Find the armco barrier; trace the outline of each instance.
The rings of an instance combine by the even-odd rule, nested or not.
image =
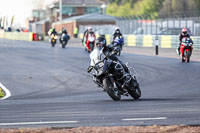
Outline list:
[[[29,41],[33,41],[33,33],[29,32],[4,32],[4,30],[0,30],[0,38],[8,39],[13,40],[20,40]]]
[[[26,33],[16,32],[5,32],[4,38],[7,39],[13,40],[17,40],[32,41],[33,40],[33,36],[31,32]]]
[[[164,48],[177,48],[179,43],[179,36],[161,35],[155,36],[157,35],[124,35],[124,37],[125,45],[129,46],[133,46],[150,47],[154,47],[156,44],[156,38],[158,39],[159,47]],[[199,49],[200,51],[200,37],[196,36],[191,36],[192,39],[194,43],[194,45],[193,45],[195,49]],[[109,34],[105,35],[107,42],[107,44],[110,44],[112,40],[112,35],[107,35]],[[82,38],[83,36],[83,34],[79,34],[79,37]],[[96,35],[97,37],[100,35]]]
[[[4,30],[0,30],[0,38],[4,38],[4,34],[5,34]]]

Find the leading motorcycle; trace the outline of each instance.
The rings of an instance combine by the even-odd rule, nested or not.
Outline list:
[[[193,43],[192,39],[188,37],[184,37],[182,40],[181,46],[180,47],[180,51],[181,61],[184,62],[190,62],[190,58],[192,54],[193,48]]]
[[[121,95],[130,96],[135,99],[139,99],[141,96],[141,91],[135,75],[133,75],[131,70],[132,68],[128,66],[128,63],[124,64],[116,57],[116,52],[119,52],[114,50],[112,52],[104,51],[104,47],[101,51],[97,49],[93,50],[93,51],[90,55],[91,63],[89,69],[88,67],[88,72],[94,71],[93,76],[93,80],[96,84],[104,89],[107,93],[114,101],[118,101],[121,99]],[[109,45],[112,47],[114,46]]]
[[[55,45],[57,41],[58,36],[56,34],[52,34],[51,37],[51,46],[54,47],[55,47]]]

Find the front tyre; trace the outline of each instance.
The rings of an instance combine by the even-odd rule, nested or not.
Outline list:
[[[52,47],[55,47],[55,43],[51,43]]]
[[[93,51],[94,47],[94,43],[89,43],[90,51],[91,53]]]
[[[190,62],[191,51],[187,51],[185,52],[186,62]]]
[[[131,88],[128,89],[128,93],[135,99],[139,99],[141,96],[141,90],[139,86],[139,85],[135,79],[132,79],[131,84]]]
[[[185,57],[182,55],[181,61],[184,62],[185,62]]]
[[[56,41],[57,40],[53,39],[51,41],[51,46],[54,47],[55,47]]]
[[[106,78],[103,80],[104,90],[106,90],[107,94],[115,101],[119,101],[121,98],[121,94],[120,96],[119,92],[116,88],[115,89],[113,84],[109,78]]]
[[[65,48],[66,44],[64,43],[62,43],[62,48]]]

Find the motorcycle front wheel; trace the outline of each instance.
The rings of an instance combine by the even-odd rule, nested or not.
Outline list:
[[[51,43],[52,47],[55,47],[55,43]]]
[[[107,94],[115,101],[119,101],[121,98],[121,94],[120,96],[119,92],[116,88],[115,89],[113,84],[109,78],[106,78],[103,80],[104,90],[106,90]]]
[[[136,79],[132,79],[131,82],[131,87],[132,88],[128,89],[128,93],[135,99],[139,99],[141,96],[141,90],[138,83],[137,83]]]
[[[62,43],[62,48],[65,48],[66,44],[64,43]]]
[[[93,43],[89,43],[90,51],[91,52],[92,52],[94,48],[94,44]]]
[[[191,51],[185,51],[185,56],[186,60],[184,61],[189,62],[190,62]]]

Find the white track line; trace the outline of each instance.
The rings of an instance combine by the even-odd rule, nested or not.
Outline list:
[[[154,118],[133,118],[121,119],[124,121],[134,121],[147,120],[163,120],[168,118],[166,117],[156,117]]]
[[[35,125],[50,124],[71,124],[80,122],[78,121],[48,121],[44,122],[40,121],[42,122],[25,122],[11,123],[0,123],[0,126],[5,126],[20,125]]]
[[[0,87],[4,90],[5,94],[6,95],[2,98],[0,99],[3,100],[11,96],[11,94],[9,90],[1,83],[0,82]]]

